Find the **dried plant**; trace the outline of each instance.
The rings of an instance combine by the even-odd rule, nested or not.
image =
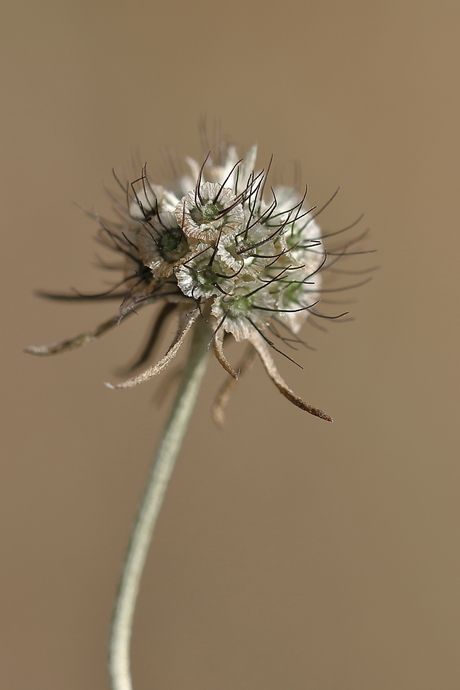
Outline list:
[[[112,197],[117,220],[110,221],[94,215],[100,226],[98,240],[120,259],[116,265],[102,263],[106,269],[120,269],[123,277],[106,292],[88,295],[39,293],[49,298],[72,300],[122,300],[117,314],[90,331],[54,345],[27,348],[34,355],[51,355],[86,345],[113,328],[139,309],[160,303],[147,342],[131,371],[147,364],[166,321],[175,313],[178,321],[177,332],[164,357],[141,372],[109,388],[131,388],[156,376],[172,362],[190,331],[193,335],[192,344],[173,408],[161,440],[129,546],[116,603],[111,635],[109,668],[113,690],[130,690],[129,648],[132,620],[141,573],[158,512],[188,421],[205,368],[206,354],[210,347],[229,377],[215,398],[214,419],[223,424],[224,411],[233,388],[258,355],[270,379],[291,403],[322,420],[333,421],[329,415],[299,398],[282,379],[271,353],[278,352],[297,364],[283,349],[305,344],[298,334],[306,318],[341,319],[345,314],[326,315],[319,310],[323,272],[352,251],[348,250],[362,235],[331,251],[326,251],[316,218],[323,209],[309,208],[306,191],[280,184],[268,187],[270,164],[265,171],[256,169],[256,146],[239,159],[235,147],[220,140],[199,165],[194,159],[186,158],[187,171],[163,186],[152,181],[144,165],[140,177],[125,185],[115,176],[120,192]],[[242,359],[235,369],[229,362],[223,349],[229,340],[248,341]],[[349,289],[357,285],[348,285],[326,291]]]

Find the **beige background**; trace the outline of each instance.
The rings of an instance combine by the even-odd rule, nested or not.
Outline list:
[[[168,407],[154,404],[155,383],[132,391],[111,392],[101,384],[135,353],[147,322],[145,313],[89,348],[45,361],[23,355],[23,346],[62,340],[111,316],[114,306],[50,304],[33,296],[34,288],[100,290],[106,277],[93,266],[95,225],[73,204],[107,210],[103,181],[110,182],[112,166],[123,172],[137,150],[153,172],[161,169],[161,147],[168,144],[181,153],[201,155],[196,125],[204,112],[244,148],[257,139],[263,163],[273,152],[276,170],[297,158],[314,203],[325,201],[340,184],[342,193],[320,220],[327,230],[338,229],[365,212],[363,227],[372,227],[367,246],[380,252],[360,260],[357,267],[380,263],[372,283],[352,293],[354,322],[330,326],[328,335],[307,326],[304,333],[316,351],[299,351],[303,372],[282,361],[279,367],[298,393],[335,416],[330,426],[287,404],[257,366],[232,399],[225,434],[213,427],[209,409],[223,373],[213,362],[164,506],[142,587],[133,640],[134,690],[457,690],[460,685],[460,479],[458,445],[459,92],[458,2],[443,0],[232,2],[27,1],[4,6],[2,24],[2,311],[2,446],[1,687],[10,690],[106,689],[106,639],[120,563],[151,455]]]

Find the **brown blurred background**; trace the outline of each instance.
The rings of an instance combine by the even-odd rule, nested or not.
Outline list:
[[[339,229],[364,212],[361,228],[372,227],[366,246],[380,251],[356,262],[355,267],[381,264],[370,284],[351,293],[354,323],[331,324],[326,335],[306,325],[303,333],[315,350],[298,352],[304,372],[283,361],[279,366],[298,394],[335,416],[333,426],[311,417],[285,402],[257,365],[233,396],[224,434],[213,426],[209,408],[224,373],[212,362],[163,510],[143,582],[133,637],[134,690],[457,690],[460,686],[460,478],[458,450],[458,302],[459,68],[458,3],[445,0],[261,2],[133,2],[27,0],[2,9],[2,281],[3,336],[1,637],[1,687],[10,690],[106,689],[106,643],[116,583],[132,520],[169,402],[159,409],[153,398],[160,381],[131,391],[111,391],[101,385],[135,354],[150,315],[143,313],[90,347],[55,358],[39,359],[22,354],[23,346],[54,342],[93,326],[114,313],[114,304],[68,305],[38,300],[34,288],[102,290],[107,276],[93,267],[95,224],[76,207],[109,209],[102,182],[111,183],[111,167],[124,172],[136,151],[161,178],[163,145],[183,154],[201,156],[197,125],[203,112],[244,149],[257,140],[262,165],[273,152],[275,171],[298,159],[311,202],[321,204],[341,185],[340,195],[320,219],[325,230]]]

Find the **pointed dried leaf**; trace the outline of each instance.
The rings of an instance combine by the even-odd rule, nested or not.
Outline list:
[[[164,357],[154,365],[150,367],[140,374],[134,377],[116,385],[105,383],[108,387],[113,389],[124,388],[131,388],[144,382],[155,376],[168,367],[180,348],[188,332],[199,315],[199,310],[195,309],[192,311],[182,311],[179,317],[179,324],[177,333],[168,350]]]
[[[225,409],[227,406],[236,385],[243,375],[249,371],[252,367],[256,353],[256,351],[251,344],[247,349],[237,368],[238,378],[230,378],[226,380],[220,389],[213,404],[212,411],[214,421],[220,426],[224,426],[225,420]]]
[[[215,334],[213,341],[214,351],[215,355],[217,359],[221,365],[233,379],[238,380],[238,375],[232,367],[226,358],[223,349],[223,344],[224,332],[222,328],[219,328]]]
[[[67,340],[46,346],[31,346],[25,349],[25,352],[40,356],[48,356],[85,346],[116,326],[120,323],[118,315],[106,321],[101,324],[93,330],[86,332]]]
[[[256,349],[268,374],[279,390],[287,399],[300,408],[315,416],[317,416],[324,420],[332,422],[332,418],[321,410],[304,402],[301,398],[294,394],[284,381],[278,371],[270,352],[267,344],[259,333],[254,333],[251,337],[251,342]]]

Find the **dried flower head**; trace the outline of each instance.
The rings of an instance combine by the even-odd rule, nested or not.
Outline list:
[[[289,347],[302,342],[298,334],[308,315],[323,316],[315,310],[321,290],[321,272],[328,259],[315,218],[318,212],[306,205],[306,194],[282,185],[266,190],[268,170],[255,170],[256,147],[252,147],[240,160],[233,146],[221,144],[215,160],[209,152],[201,165],[187,158],[188,174],[179,177],[166,188],[151,182],[145,166],[137,180],[123,187],[123,201],[115,200],[120,220],[115,223],[96,217],[100,225],[99,240],[121,258],[122,279],[107,292],[93,295],[43,295],[59,299],[122,299],[118,314],[91,331],[55,345],[28,348],[28,352],[38,355],[49,355],[82,346],[97,338],[140,308],[162,302],[147,344],[133,369],[147,361],[164,322],[175,311],[178,316],[178,332],[164,357],[141,373],[110,388],[130,388],[155,376],[170,364],[196,320],[200,317],[210,323],[213,333],[211,342],[217,359],[231,377],[220,391],[214,410],[215,418],[220,422],[231,390],[236,381],[250,366],[257,352],[271,380],[286,398],[302,409],[325,420],[332,421],[324,412],[306,403],[293,393],[279,374],[272,356],[274,350],[289,357],[274,345],[273,336]],[[246,353],[235,370],[224,354],[224,343],[228,338],[249,343]],[[346,253],[347,245],[329,263]]]

